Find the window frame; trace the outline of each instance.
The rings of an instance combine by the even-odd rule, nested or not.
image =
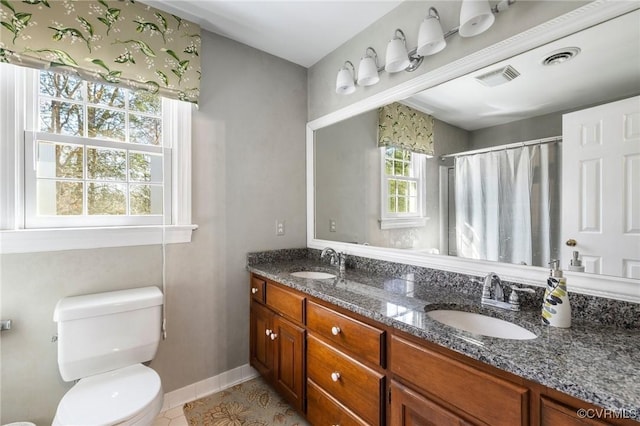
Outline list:
[[[384,146],[380,148],[380,173],[381,177],[380,204],[380,218],[379,223],[382,230],[425,226],[427,218],[424,216],[425,208],[425,199],[426,161],[427,155],[412,152],[411,163],[411,167],[413,170],[414,177],[390,175],[386,174],[386,151],[390,148],[397,150],[402,148]],[[405,213],[389,212],[388,205],[390,195],[388,189],[390,180],[404,180],[417,183],[417,213]]]
[[[163,119],[170,125],[163,129],[163,139],[170,142],[165,144],[164,149],[170,150],[170,164],[172,171],[170,175],[165,175],[165,187],[169,187],[171,195],[167,201],[170,206],[160,225],[118,225],[110,226],[90,225],[83,227],[49,228],[25,228],[25,163],[26,157],[24,137],[25,130],[34,131],[37,127],[33,120],[37,115],[37,99],[33,96],[37,94],[38,70],[6,64],[0,64],[0,164],[0,254],[82,249],[190,242],[193,230],[198,226],[191,223],[191,118],[194,105],[189,103],[163,99]],[[136,151],[137,143],[129,148]]]

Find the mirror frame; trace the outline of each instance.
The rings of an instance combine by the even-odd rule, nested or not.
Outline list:
[[[317,249],[330,247],[353,255],[477,276],[485,275],[492,271],[506,280],[541,287],[546,285],[548,268],[503,263],[439,255],[420,254],[406,250],[361,245],[324,240],[315,238],[314,131],[379,107],[405,98],[418,92],[485,67],[616,17],[640,8],[636,2],[607,2],[597,0],[570,12],[426,73],[307,123],[306,132],[307,227],[307,247]],[[640,280],[611,276],[565,271],[569,291],[595,296],[640,303]]]

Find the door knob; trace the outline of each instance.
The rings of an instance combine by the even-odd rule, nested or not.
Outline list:
[[[337,382],[340,378],[341,376],[339,372],[333,372],[332,374],[331,372],[331,377],[332,381]]]
[[[271,333],[270,337],[272,341],[276,339],[277,338],[277,334],[275,333]]]
[[[341,333],[341,329],[337,326],[335,326],[331,328],[331,333],[335,336],[336,336]]]
[[[573,247],[577,245],[577,241],[574,239],[570,239],[566,241],[566,245],[572,247]]]
[[[256,294],[258,291],[258,289],[256,288],[252,288],[251,291],[252,294]]]
[[[0,320],[0,331],[10,330],[12,325],[12,320]]]
[[[269,336],[272,334],[272,330],[268,329],[266,329],[265,332],[266,335]]]

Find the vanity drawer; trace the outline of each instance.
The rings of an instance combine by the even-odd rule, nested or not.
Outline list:
[[[307,377],[324,389],[327,393],[346,406],[368,423],[376,425],[381,424],[381,404],[384,387],[384,375],[369,368],[343,353],[331,347],[312,335],[308,333],[307,344]]]
[[[264,303],[265,299],[265,293],[266,281],[263,279],[252,274],[251,280],[250,293],[252,298],[257,301]]]
[[[528,423],[528,389],[496,377],[396,336],[391,337],[391,355],[390,368],[393,374],[447,403],[482,421],[495,426],[508,426]],[[498,402],[498,406],[487,401]]]
[[[266,287],[266,304],[282,315],[300,323],[304,323],[304,314],[305,296],[278,286],[267,280]]]
[[[335,311],[315,303],[309,301],[307,305],[307,328],[331,342],[338,344],[352,353],[362,360],[368,361],[374,364],[384,366],[385,331],[379,329],[341,314]]]
[[[307,386],[307,420],[313,425],[323,425],[360,426],[368,424],[358,417],[328,394],[312,381],[308,379]]]

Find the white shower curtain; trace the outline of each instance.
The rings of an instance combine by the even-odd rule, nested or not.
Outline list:
[[[552,256],[557,256],[557,236],[554,228],[559,222],[557,216],[558,211],[559,189],[557,167],[559,163],[558,143],[549,143],[456,157],[455,197],[456,209],[456,240],[458,256],[470,258],[541,266],[547,264]]]

